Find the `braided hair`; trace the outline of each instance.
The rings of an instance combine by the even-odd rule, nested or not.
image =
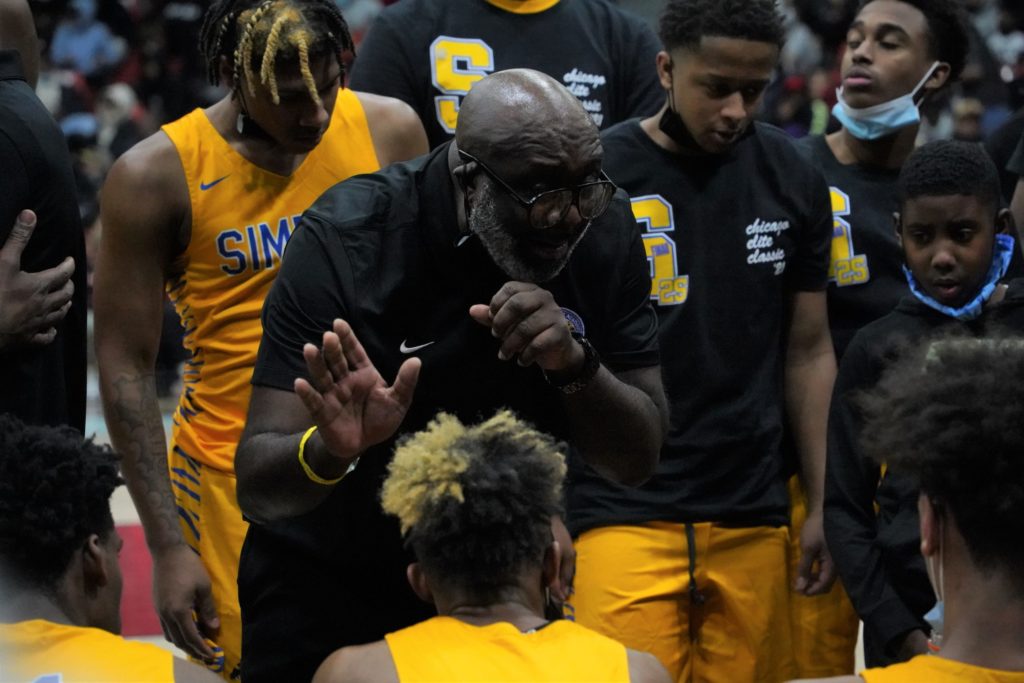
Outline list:
[[[208,78],[213,85],[220,84],[219,63],[222,56],[230,59],[233,66],[233,89],[240,89],[245,79],[250,95],[254,95],[258,76],[259,82],[268,88],[275,104],[280,102],[274,68],[279,58],[296,59],[311,98],[319,105],[321,101],[310,67],[310,58],[331,53],[344,72],[343,53],[356,51],[346,20],[333,0],[215,0],[207,11],[200,31],[200,48],[206,60]]]

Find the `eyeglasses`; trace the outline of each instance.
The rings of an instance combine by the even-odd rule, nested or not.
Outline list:
[[[553,227],[562,221],[571,206],[575,206],[584,220],[589,221],[598,217],[606,210],[617,188],[602,170],[599,180],[585,183],[575,186],[544,191],[527,200],[521,197],[515,190],[484,163],[467,152],[459,150],[459,154],[464,160],[476,163],[513,198],[527,210],[531,226],[535,229],[543,230]]]

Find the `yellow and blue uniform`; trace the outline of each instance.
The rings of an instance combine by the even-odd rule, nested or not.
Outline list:
[[[60,624],[44,620],[30,620],[9,624],[0,624],[0,680],[4,683],[110,683],[173,683],[173,657],[169,652],[153,645],[129,641],[101,629]]]
[[[920,655],[907,662],[886,667],[865,670],[859,675],[868,683],[917,683],[923,681],[930,683],[960,683],[968,681],[972,683],[1024,683],[1024,671],[1009,671],[984,668],[933,655]]]
[[[483,626],[472,625],[450,617],[435,617],[385,636],[401,683],[413,683],[431,681],[491,681],[533,683],[546,681],[568,683],[626,682],[630,681],[626,648],[613,640],[569,621],[556,621],[524,634],[510,623],[500,622]]]
[[[245,422],[251,391],[250,380],[262,331],[260,312],[289,239],[299,225],[300,216],[327,188],[353,175],[375,171],[380,167],[362,105],[351,90],[340,90],[324,137],[291,175],[281,176],[250,163],[218,133],[203,111],[198,109],[163,128],[178,152],[187,183],[191,210],[191,232],[188,246],[173,265],[167,289],[185,328],[185,345],[191,353],[184,375],[184,389],[174,416],[169,458],[170,476],[186,541],[201,557],[212,579],[214,599],[222,625],[216,640],[226,659],[213,668],[229,677],[238,665],[241,639],[236,579],[239,553],[247,530],[236,500],[233,456]]]

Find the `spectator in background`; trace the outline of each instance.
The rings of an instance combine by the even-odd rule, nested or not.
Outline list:
[[[953,139],[972,142],[979,142],[983,139],[982,132],[982,118],[984,111],[984,106],[977,98],[956,98],[953,103],[952,109],[953,125]]]
[[[119,157],[143,138],[142,130],[136,120],[139,107],[137,97],[133,89],[125,83],[114,83],[105,88],[98,99],[96,107],[96,118],[99,125],[97,136],[97,143],[106,154],[111,162]]]
[[[125,45],[123,41],[116,38],[107,26],[96,18],[97,7],[96,0],[71,0],[69,7],[71,15],[60,22],[55,31],[50,51],[50,59],[56,66],[70,68],[81,74],[91,81],[101,78],[119,63],[125,52]]]
[[[1000,15],[997,30],[987,36],[987,44],[992,53],[1001,64],[1007,66],[1013,66],[1017,64],[1020,57],[1024,50],[1024,33],[1016,23],[1014,16],[1005,8]]]

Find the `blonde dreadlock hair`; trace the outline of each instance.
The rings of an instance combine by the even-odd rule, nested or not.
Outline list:
[[[200,36],[200,46],[207,63],[207,74],[212,85],[220,84],[219,61],[222,56],[231,59],[233,67],[233,88],[240,89],[245,82],[250,95],[255,95],[257,81],[269,89],[275,105],[280,102],[276,81],[275,66],[279,58],[294,59],[298,62],[302,77],[312,99],[318,104],[322,104],[310,66],[311,57],[331,53],[344,71],[342,53],[355,51],[347,23],[333,0],[219,0],[211,5],[204,18]]]
[[[402,530],[422,566],[435,580],[454,585],[489,600],[516,583],[522,569],[541,566],[546,548],[551,542],[551,517],[562,512],[561,494],[566,468],[563,444],[538,431],[506,410],[479,424],[467,427],[452,415],[440,413],[425,430],[400,441],[382,489],[383,511],[398,517]]]

